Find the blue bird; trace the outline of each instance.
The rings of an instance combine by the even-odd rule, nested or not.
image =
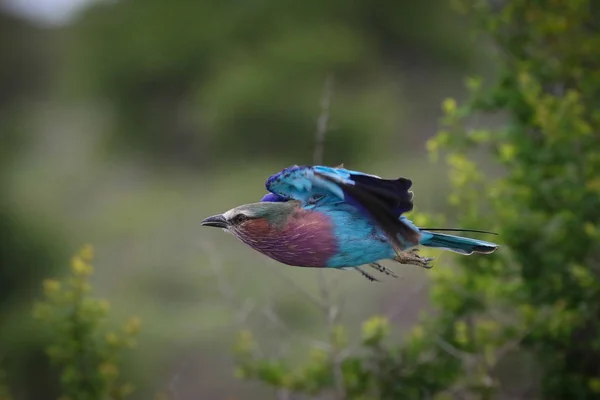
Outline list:
[[[431,269],[433,258],[425,258],[418,255],[418,245],[448,250],[465,255],[476,253],[490,254],[498,248],[497,244],[481,240],[440,233],[433,231],[460,231],[490,233],[485,231],[461,229],[419,228],[403,215],[413,209],[412,181],[402,177],[392,180],[361,172],[346,169],[342,166],[335,167],[319,166],[294,166],[286,168],[268,178],[266,182],[267,193],[260,202],[241,205],[223,213],[203,219],[202,225],[223,228],[254,249],[273,259],[291,266],[345,269],[354,268],[371,281],[377,280],[362,269],[361,265],[368,265],[387,275],[397,276],[394,272],[379,263],[383,260],[393,260],[401,264],[411,264]]]

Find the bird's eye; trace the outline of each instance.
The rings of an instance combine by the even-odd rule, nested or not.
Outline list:
[[[237,214],[233,219],[233,223],[235,224],[239,224],[244,222],[245,221],[249,219],[245,214]]]

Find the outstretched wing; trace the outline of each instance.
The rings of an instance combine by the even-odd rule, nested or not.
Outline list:
[[[303,205],[307,205],[316,198],[320,198],[319,204],[341,202],[354,206],[365,216],[374,220],[388,235],[393,245],[399,250],[405,246],[397,239],[398,235],[408,242],[417,243],[419,238],[419,232],[399,219],[401,214],[413,210],[413,193],[409,190],[413,183],[409,179],[401,178],[394,180],[383,179],[377,176],[340,168],[335,168],[323,166],[291,166],[267,178],[266,187],[270,193],[264,197],[262,201],[284,201],[292,199],[301,201]]]

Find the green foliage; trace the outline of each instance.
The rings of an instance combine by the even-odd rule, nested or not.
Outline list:
[[[44,275],[57,270],[60,266],[60,260],[63,249],[56,227],[50,227],[46,222],[32,216],[10,200],[10,194],[3,192],[7,196],[0,199],[0,235],[3,239],[0,243],[0,317],[2,327],[0,331],[0,365],[7,368],[7,380],[13,388],[24,396],[35,398],[53,392],[45,378],[50,374],[48,363],[44,360],[43,348],[45,339],[40,331],[32,327],[31,315],[28,311],[31,306],[31,299],[38,293],[39,283]],[[37,385],[29,385],[31,373],[40,377]]]
[[[244,331],[240,333],[236,347],[237,365],[236,376],[241,379],[255,379],[276,388],[288,390],[293,393],[313,396],[336,389],[335,379],[336,367],[341,371],[341,385],[344,389],[344,399],[390,399],[427,397],[451,384],[458,373],[459,362],[456,358],[449,355],[433,358],[428,350],[433,344],[424,327],[418,325],[402,345],[392,345],[388,343],[391,330],[389,322],[385,317],[375,316],[364,322],[360,350],[351,355],[338,359],[329,352],[318,348],[312,348],[306,361],[301,365],[294,367],[282,360],[266,358],[257,355],[255,342],[250,332]],[[345,328],[338,326],[333,329],[337,333],[331,345],[346,353],[350,348],[345,339]]]
[[[496,327],[494,337],[469,340],[468,346],[479,351],[490,345],[495,350],[515,341],[522,341],[521,349],[535,353],[542,373],[541,391],[544,398],[598,398],[596,361],[600,356],[600,280],[600,250],[597,245],[599,237],[600,210],[600,136],[600,80],[596,71],[600,63],[599,10],[596,3],[584,0],[571,2],[511,0],[500,10],[489,10],[484,2],[463,2],[464,9],[478,13],[483,28],[489,32],[505,55],[499,79],[492,88],[484,88],[478,80],[471,79],[468,83],[471,93],[470,101],[459,107],[452,101],[445,102],[445,129],[430,145],[430,149],[447,148],[454,189],[451,198],[460,212],[460,222],[464,225],[474,224],[483,219],[494,221],[506,248],[495,257],[461,259],[459,274],[437,286],[440,298],[460,291],[469,296],[462,296],[456,310],[444,310],[448,319],[460,320],[487,313],[502,306],[511,319]],[[477,165],[465,157],[469,148],[486,146],[507,171],[502,179],[492,180],[482,174]],[[511,117],[507,126],[494,130],[468,129],[468,117],[490,112],[505,112]],[[482,192],[488,200],[485,205],[491,214],[482,210]]]
[[[600,396],[600,381],[597,368],[600,355],[600,153],[600,8],[595,1],[508,0],[499,8],[484,0],[455,1],[459,10],[478,17],[480,32],[492,38],[500,53],[498,78],[491,86],[476,78],[466,80],[471,97],[461,106],[453,98],[443,101],[443,130],[427,144],[434,161],[444,152],[452,188],[448,199],[455,208],[455,224],[466,227],[479,226],[500,232],[501,249],[491,256],[456,257],[456,268],[435,268],[430,272],[434,282],[431,295],[437,316],[425,319],[401,346],[381,345],[387,329],[383,320],[370,320],[360,356],[350,356],[341,362],[349,399],[454,398],[456,394],[489,400],[501,392],[514,397],[519,390],[547,399],[591,399]],[[332,388],[332,363],[326,356],[310,360],[306,366],[316,375],[292,371],[285,364],[261,360],[242,363],[243,376],[304,392]],[[505,171],[497,179],[486,173],[471,152],[483,148]],[[473,124],[474,117],[491,113],[507,115],[509,121],[499,128],[483,129]],[[522,383],[516,373],[506,369],[525,365],[530,356],[535,360]],[[510,364],[503,363],[512,356]]]
[[[47,279],[43,284],[45,298],[34,306],[34,315],[51,333],[53,337],[52,344],[45,350],[53,364],[60,369],[60,385],[62,389],[62,400],[92,400],[109,399],[118,400],[126,398],[133,390],[132,385],[121,383],[119,364],[125,350],[135,346],[135,337],[140,327],[139,318],[131,318],[121,329],[106,332],[101,329],[101,324],[106,317],[110,306],[106,301],[93,298],[88,295],[90,289],[89,278],[94,268],[89,264],[93,255],[92,247],[86,246],[71,261],[71,274],[63,280]]]

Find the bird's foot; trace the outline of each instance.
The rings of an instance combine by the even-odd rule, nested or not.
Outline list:
[[[359,267],[355,267],[355,269],[361,273],[365,278],[372,282],[374,281],[379,282],[379,280],[374,277],[363,270]]]
[[[399,277],[398,276],[395,272],[388,268],[379,264],[380,263],[373,262],[375,263],[371,263],[368,265],[380,272],[393,277],[395,278]]]
[[[413,265],[419,266],[428,269],[432,268],[431,262],[435,259],[434,258],[422,257],[418,254],[419,249],[415,248],[407,251],[399,252],[394,258],[395,261],[402,264]]]

